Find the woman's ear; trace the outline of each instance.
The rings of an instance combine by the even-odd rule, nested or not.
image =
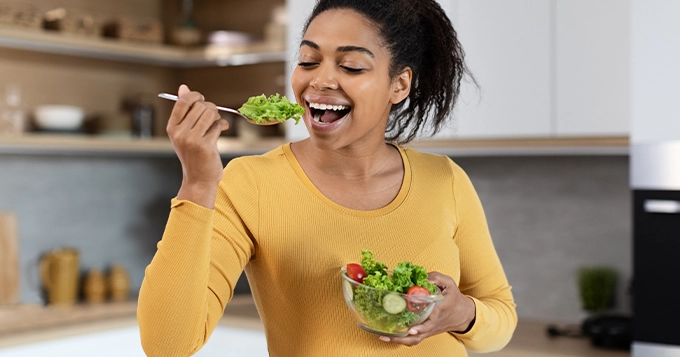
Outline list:
[[[392,82],[391,89],[390,102],[393,104],[397,104],[407,98],[410,92],[412,77],[412,71],[410,67],[406,67],[402,71]]]

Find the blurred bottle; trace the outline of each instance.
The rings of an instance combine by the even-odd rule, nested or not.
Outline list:
[[[144,99],[141,99],[132,109],[132,133],[134,137],[145,139],[149,139],[153,138],[154,134],[155,110],[152,104],[148,101]]]
[[[109,272],[108,279],[108,290],[110,294],[111,301],[116,302],[122,302],[128,299],[130,284],[130,279],[128,274],[124,267],[120,264],[114,264],[111,268]]]
[[[100,303],[104,302],[106,295],[106,283],[104,275],[96,268],[91,268],[88,272],[85,278],[84,283],[83,290],[86,302],[89,303]]]
[[[288,19],[287,9],[285,5],[278,5],[272,9],[270,20],[265,27],[265,42],[275,50],[285,50],[286,46],[286,42]]]
[[[200,44],[202,39],[202,32],[198,27],[193,17],[193,0],[182,0],[182,6],[180,18],[177,25],[172,30],[170,34],[173,43],[182,46],[194,46]]]
[[[25,114],[21,106],[21,87],[17,84],[7,84],[5,87],[5,94],[4,101],[0,110],[0,135],[8,135],[12,136],[16,135],[20,135],[24,132],[25,126]]]

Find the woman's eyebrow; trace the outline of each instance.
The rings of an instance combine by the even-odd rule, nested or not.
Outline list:
[[[301,47],[305,45],[317,50],[319,50],[319,46],[315,43],[311,41],[307,40],[302,40],[300,46]]]
[[[348,45],[349,46],[340,46],[335,50],[338,52],[360,52],[368,55],[373,58],[375,57],[371,51],[364,47]],[[304,46],[308,46],[316,50],[320,49],[319,45],[311,41],[307,40],[302,40],[300,46],[300,47]]]
[[[337,52],[360,52],[368,55],[373,58],[375,57],[373,53],[369,50],[363,47],[357,46],[341,46],[336,49]]]

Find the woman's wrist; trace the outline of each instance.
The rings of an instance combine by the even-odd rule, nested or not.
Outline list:
[[[203,207],[210,209],[214,209],[214,205],[218,188],[218,184],[192,183],[183,181],[177,196],[176,199],[190,201]]]
[[[461,311],[461,315],[465,317],[462,322],[451,331],[459,334],[468,332],[474,325],[476,318],[476,306],[474,301],[470,297],[463,295],[464,299],[462,301],[464,306]]]

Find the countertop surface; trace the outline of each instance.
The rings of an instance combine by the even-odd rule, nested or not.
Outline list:
[[[36,305],[20,305],[0,308],[0,348],[21,345],[96,332],[136,326],[136,302],[127,302],[95,305],[81,305],[69,308],[44,307]],[[566,337],[550,338],[545,333],[546,322],[521,320],[519,323],[512,340],[506,348],[499,352],[484,354],[469,353],[471,357],[487,356],[492,357],[627,357],[631,354],[626,351],[613,351],[593,348],[587,339],[571,338]],[[247,295],[237,295],[227,306],[219,325],[258,331],[264,331],[252,298]]]

